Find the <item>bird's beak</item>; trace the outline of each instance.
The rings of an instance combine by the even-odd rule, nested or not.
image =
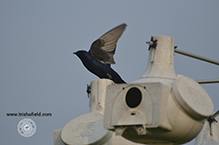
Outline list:
[[[73,54],[76,54],[76,52],[73,52]]]

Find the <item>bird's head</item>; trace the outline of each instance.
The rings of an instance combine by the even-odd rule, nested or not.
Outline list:
[[[79,50],[79,51],[72,53],[78,56],[80,58],[84,57],[89,54],[88,53],[88,52],[83,50]]]
[[[82,55],[84,52],[85,51],[80,51],[82,50],[75,52],[72,53],[74,54],[78,56],[78,57]]]

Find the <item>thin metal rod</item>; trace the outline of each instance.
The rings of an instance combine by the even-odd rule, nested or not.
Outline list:
[[[216,118],[219,114],[219,110],[213,114],[212,117],[212,118]]]
[[[196,55],[186,52],[185,52],[181,50],[175,49],[175,53],[176,53],[188,56],[194,58],[204,61],[217,65],[219,65],[219,61],[217,61],[210,59],[200,56]]]
[[[200,84],[204,84],[213,83],[219,83],[219,79],[214,79],[216,80],[206,80],[196,81]]]

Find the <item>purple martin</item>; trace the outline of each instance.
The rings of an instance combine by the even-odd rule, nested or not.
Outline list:
[[[125,29],[127,25],[126,24],[122,24],[112,29],[103,35],[98,39],[93,42],[91,46],[89,51],[80,50],[73,53],[75,54],[79,57],[83,64],[90,72],[94,74],[100,78],[104,78],[109,79],[113,81],[118,84],[119,83],[126,83],[119,75],[118,73],[111,68],[111,64],[115,64],[115,62],[113,56],[115,53],[117,42],[118,40],[121,36]]]

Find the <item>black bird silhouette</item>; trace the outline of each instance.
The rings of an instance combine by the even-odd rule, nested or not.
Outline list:
[[[115,64],[115,62],[113,56],[115,54],[116,46],[118,40],[121,36],[127,25],[126,24],[122,24],[112,29],[100,37],[100,38],[93,42],[90,48],[89,52],[82,50],[80,50],[74,53],[75,54],[79,57],[83,64],[90,72],[94,74],[100,78],[104,78],[112,80],[115,83],[126,83],[119,75],[118,73],[111,68],[111,64]]]

